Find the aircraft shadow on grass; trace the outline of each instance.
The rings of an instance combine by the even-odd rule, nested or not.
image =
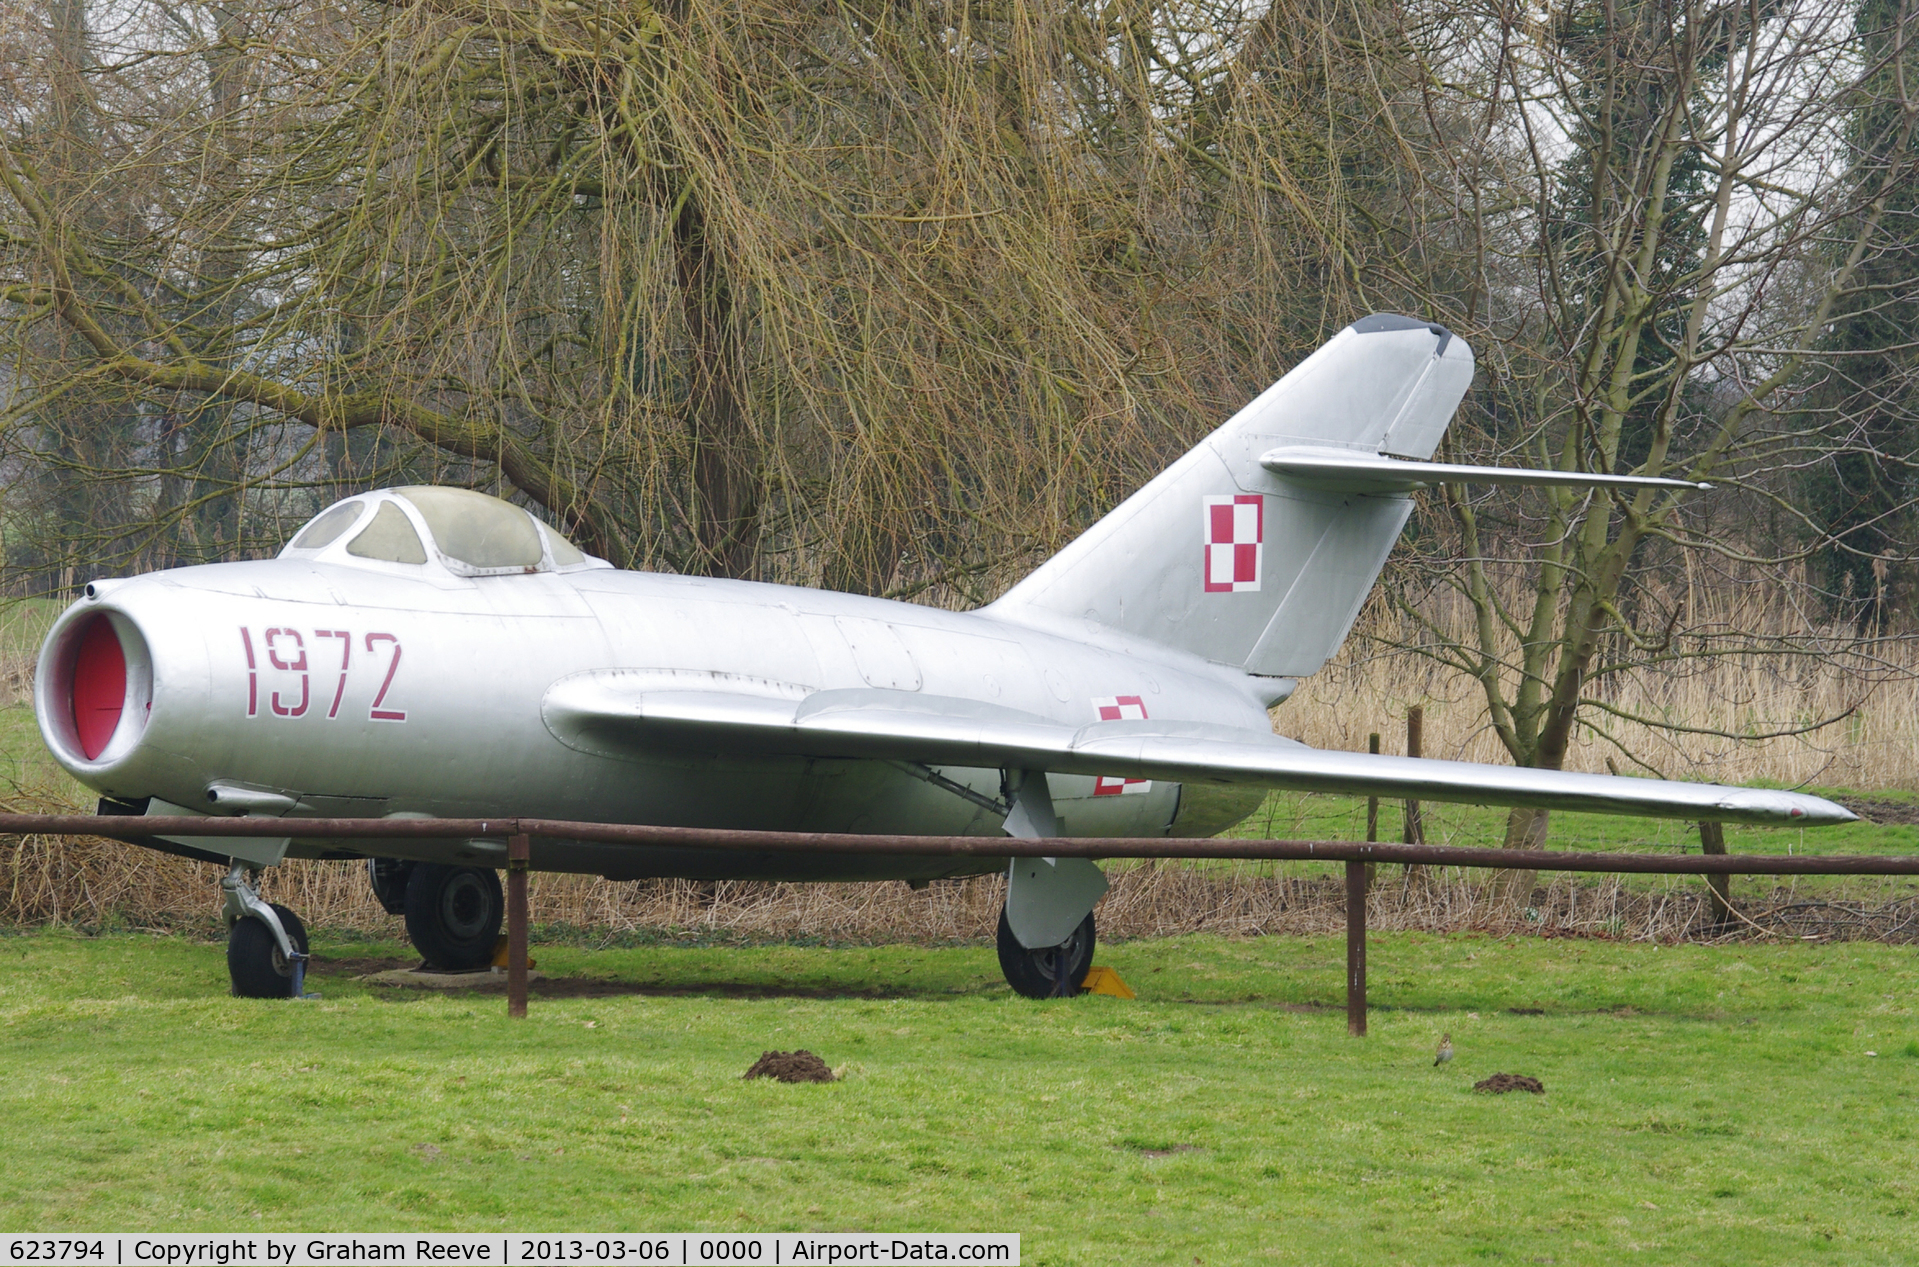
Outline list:
[[[1000,994],[1004,986],[983,976],[954,985],[904,982],[873,986],[828,982],[812,985],[732,979],[627,980],[593,976],[543,977],[528,984],[530,995],[549,1000],[637,997],[708,997],[745,1000],[883,1001],[954,1001]],[[1464,996],[1419,1004],[1373,1001],[1369,1009],[1376,1014],[1443,1016],[1471,1012],[1509,1018],[1611,1017],[1621,1019],[1652,1017],[1668,1021],[1751,1024],[1751,1017],[1684,1006],[1663,1007],[1585,999],[1577,1006],[1498,1006],[1479,998]],[[1345,1002],[1308,987],[1296,993],[1245,994],[1212,998],[1181,994],[1150,998],[1149,1003],[1222,1011],[1250,1009],[1312,1014],[1344,1014]],[[343,984],[376,972],[416,967],[415,961],[395,958],[333,958],[314,956],[312,982],[324,993],[328,983]],[[368,995],[383,1002],[405,1005],[452,993],[465,997],[499,995],[506,989],[503,976],[478,986],[451,992],[433,988],[367,983]]]
[[[907,981],[868,986],[832,983],[812,985],[731,979],[624,980],[602,976],[542,977],[529,983],[529,995],[552,1000],[627,997],[691,997],[710,996],[741,999],[850,1000],[891,1001],[905,999],[935,1001],[975,997],[1002,992],[1004,985],[984,977],[957,985],[917,984]],[[371,973],[417,967],[416,961],[396,959],[332,959],[315,955],[309,981],[324,994],[327,984],[349,982]],[[387,1002],[410,1003],[441,995],[501,994],[506,987],[503,975],[478,986],[452,991],[432,988],[367,983],[369,995]]]

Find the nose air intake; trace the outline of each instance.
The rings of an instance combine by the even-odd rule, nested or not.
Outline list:
[[[42,736],[59,762],[73,773],[121,763],[139,747],[147,725],[153,694],[153,663],[148,644],[136,620],[119,608],[87,608],[94,600],[84,599],[57,621],[43,648],[35,676],[34,705]]]
[[[92,617],[81,634],[74,666],[70,696],[76,739],[86,759],[97,759],[107,747],[119,725],[126,699],[127,669],[124,651],[110,620],[102,614]]]

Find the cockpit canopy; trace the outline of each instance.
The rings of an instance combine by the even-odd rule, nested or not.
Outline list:
[[[338,502],[311,520],[281,552],[281,558],[306,558],[352,564],[375,563],[443,568],[452,575],[468,577],[570,571],[611,566],[578,550],[571,542],[524,510],[498,498],[465,489],[434,486],[409,486],[375,491]]]

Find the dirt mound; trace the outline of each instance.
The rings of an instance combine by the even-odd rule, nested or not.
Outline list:
[[[808,1050],[801,1049],[792,1052],[766,1051],[743,1076],[744,1079],[768,1077],[787,1083],[812,1082],[832,1082],[838,1079],[822,1059]]]
[[[1537,1079],[1529,1076],[1497,1073],[1491,1077],[1474,1084],[1473,1091],[1482,1093],[1499,1094],[1514,1091],[1525,1091],[1535,1094],[1544,1094],[1543,1084]]]
[[[1919,802],[1858,798],[1840,798],[1840,804],[1873,824],[1892,825],[1919,825]]]

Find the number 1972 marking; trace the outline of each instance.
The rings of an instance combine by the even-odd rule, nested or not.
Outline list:
[[[291,702],[291,682],[283,676],[269,679],[268,709],[272,715],[291,719],[305,716],[313,702],[311,691],[312,668],[304,635],[291,627],[266,628],[261,639],[270,671],[282,674],[298,674],[298,704]],[[383,676],[369,708],[369,721],[406,722],[407,712],[387,704],[401,660],[402,648],[397,635],[381,632],[365,633],[362,647],[378,672],[382,645],[390,647]],[[354,636],[347,630],[317,630],[312,634],[316,651],[322,640],[337,640],[340,652],[338,674],[325,717],[337,720],[351,669]],[[246,665],[248,687],[246,716],[260,715],[261,672],[250,628],[240,627]]]
[[[407,718],[405,711],[382,708],[392,684],[401,660],[402,649],[396,636],[385,633],[368,633],[365,638],[366,649],[369,654],[373,653],[376,642],[386,642],[392,644],[392,655],[384,678],[370,709],[370,719],[375,720],[404,722]]]

